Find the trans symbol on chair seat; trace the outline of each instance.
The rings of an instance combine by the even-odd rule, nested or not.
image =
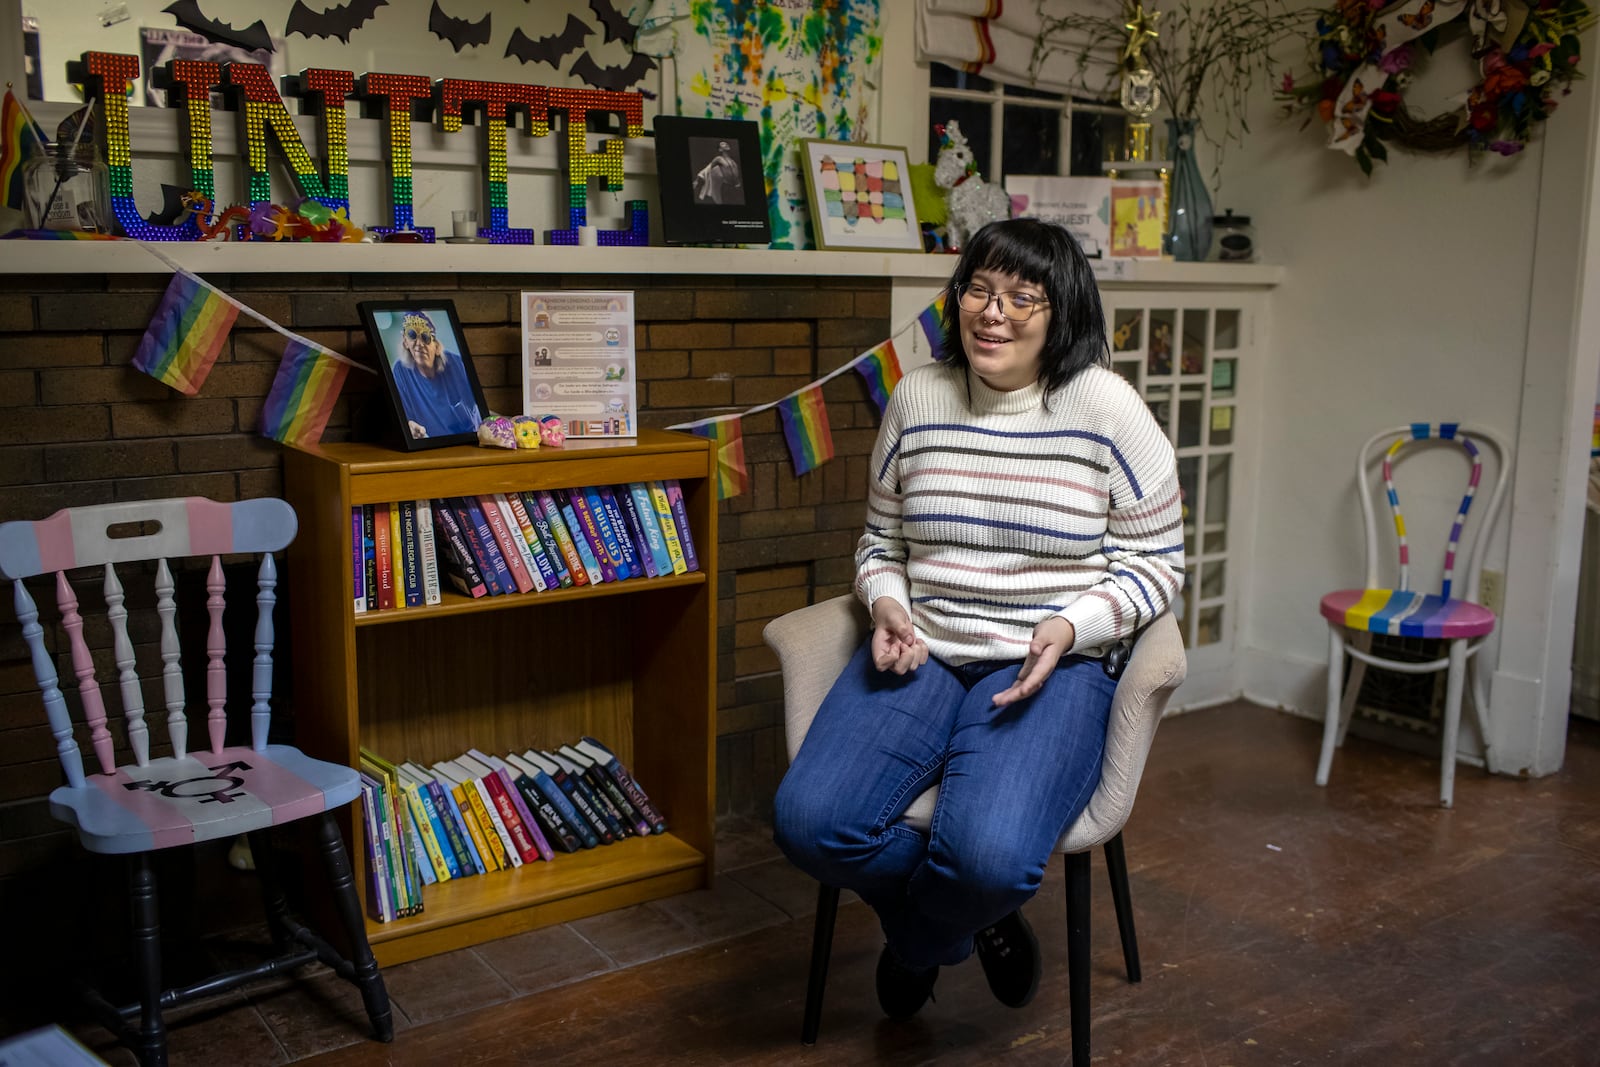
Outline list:
[[[177,781],[149,781],[124,783],[124,789],[157,791],[169,799],[193,799],[200,803],[226,803],[248,796],[243,790],[244,779],[227,773],[236,770],[250,770],[250,765],[241,761],[210,769],[212,774],[201,777],[193,777]],[[203,783],[214,783],[203,788],[193,788]]]

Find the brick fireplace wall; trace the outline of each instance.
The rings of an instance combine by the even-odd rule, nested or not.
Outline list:
[[[0,520],[43,517],[64,506],[198,494],[228,500],[281,492],[281,447],[255,433],[258,415],[282,351],[282,338],[243,316],[197,398],[184,398],[128,366],[168,275],[13,276],[11,290],[0,298]],[[519,411],[521,401],[519,291],[526,289],[622,289],[635,291],[641,423],[658,427],[766,403],[833,370],[890,335],[886,279],[407,274],[295,275],[213,275],[208,280],[280,324],[358,360],[371,360],[355,304],[363,299],[446,298],[454,301],[488,402],[496,411]],[[764,816],[784,764],[780,677],[760,634],[769,618],[849,589],[877,414],[858,374],[844,374],[824,387],[837,457],[804,477],[795,477],[774,410],[744,420],[750,491],[720,505],[717,810]],[[0,912],[16,915],[52,894],[51,864],[75,847],[48,814],[43,798],[62,780],[15,616],[0,610]],[[328,428],[328,440],[360,435],[375,402],[385,402],[377,377],[352,372]],[[279,611],[280,648],[286,648],[287,613]]]

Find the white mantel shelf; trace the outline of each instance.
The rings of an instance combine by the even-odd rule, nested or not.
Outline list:
[[[0,242],[0,274],[161,274],[170,269],[153,251],[198,274],[269,273],[302,274],[353,273],[465,273],[554,274],[868,277],[937,281],[947,278],[956,261],[955,256],[908,253],[774,250],[729,248],[508,246],[438,243],[434,245],[95,241],[12,241]],[[1271,265],[1129,261],[1122,261],[1123,277],[1103,276],[1102,286],[1147,285],[1211,288],[1268,288],[1282,281],[1283,267]]]

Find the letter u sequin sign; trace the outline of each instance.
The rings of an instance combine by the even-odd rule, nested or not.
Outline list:
[[[415,103],[427,104],[444,132],[460,132],[464,112],[481,113],[484,136],[483,173],[487,223],[478,235],[494,243],[533,244],[534,230],[509,227],[507,128],[521,114],[529,137],[549,136],[552,114],[560,113],[567,142],[568,228],[545,231],[547,244],[577,245],[579,229],[587,224],[586,205],[589,180],[600,177],[609,192],[623,187],[623,138],[608,138],[592,153],[586,144],[589,114],[620,114],[627,138],[643,136],[643,96],[637,93],[449,79],[432,82],[425,76],[309,69],[285,81],[284,91],[303,100],[305,113],[317,116],[324,166],[318,169],[267,69],[257,64],[175,60],[151,73],[170,86],[169,100],[184,112],[184,143],[190,169],[190,187],[216,201],[211,91],[229,92],[242,111],[242,154],[251,205],[270,202],[268,154],[273,141],[286,157],[297,192],[334,210],[350,210],[347,99],[362,100],[367,113],[384,120],[391,207],[390,225],[368,227],[378,233],[413,229],[432,242],[433,228],[414,226],[411,122]],[[67,73],[100,101],[113,211],[125,234],[146,241],[188,241],[201,239],[200,221],[192,216],[173,226],[147,222],[134,204],[127,93],[141,72],[137,56],[89,51]],[[649,219],[644,201],[628,201],[629,226],[598,232],[601,245],[647,245]]]

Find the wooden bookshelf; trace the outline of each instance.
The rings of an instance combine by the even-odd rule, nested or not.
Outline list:
[[[367,927],[380,964],[396,963],[709,885],[713,858],[717,534],[713,459],[705,439],[645,429],[635,442],[570,441],[565,448],[513,451],[461,446],[406,454],[370,444],[329,444],[286,452],[285,490],[301,521],[287,564],[294,669],[293,710],[298,743],[313,755],[354,766],[363,745],[393,760],[430,764],[474,747],[496,754],[596,737],[615,750],[666,817],[668,833],[623,841],[523,867],[425,887],[422,915]],[[350,507],[399,500],[661,480],[680,481],[700,567],[685,575],[474,599],[446,590],[438,605],[354,613]],[[345,812],[345,829],[358,879],[366,886],[362,825]]]

